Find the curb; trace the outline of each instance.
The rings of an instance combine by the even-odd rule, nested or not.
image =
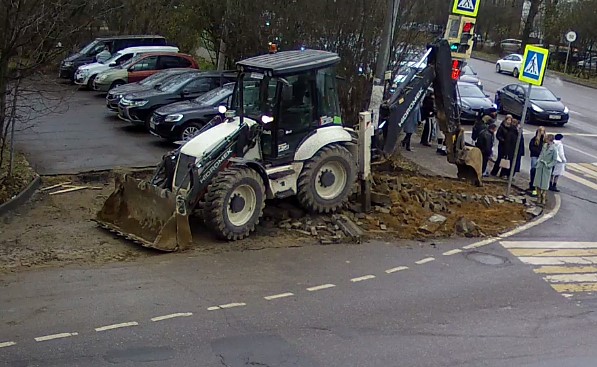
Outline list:
[[[15,197],[0,206],[0,217],[15,209],[27,202],[36,191],[41,184],[41,177],[38,175],[28,186]]]

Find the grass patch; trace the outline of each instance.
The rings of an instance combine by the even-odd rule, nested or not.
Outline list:
[[[37,174],[31,167],[23,154],[15,151],[13,171],[13,175],[8,178],[10,149],[8,145],[5,147],[4,156],[5,158],[3,163],[0,167],[0,204],[4,203],[16,196],[30,184]]]

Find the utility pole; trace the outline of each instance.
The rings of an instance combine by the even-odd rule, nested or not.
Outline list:
[[[386,69],[390,59],[390,53],[398,12],[400,0],[387,0],[387,10],[385,20],[385,25],[382,33],[381,44],[376,66],[369,108],[373,114],[372,116],[373,126],[377,128],[379,119],[379,109],[383,100],[384,82]]]

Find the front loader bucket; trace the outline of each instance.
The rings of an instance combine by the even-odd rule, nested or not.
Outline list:
[[[136,179],[125,174],[115,177],[115,190],[106,201],[95,220],[99,225],[128,239],[147,247],[169,252],[186,249],[190,246],[192,239],[188,216],[177,214],[175,197],[172,192],[154,186],[145,181]]]
[[[459,178],[463,178],[477,186],[482,186],[482,165],[483,159],[481,151],[475,147],[470,147],[466,146],[460,153],[456,163],[458,171],[457,175]]]

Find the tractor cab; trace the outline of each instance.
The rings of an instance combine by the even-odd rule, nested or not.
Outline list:
[[[288,163],[294,160],[294,154],[301,143],[316,130],[325,126],[342,124],[337,85],[335,67],[340,61],[338,54],[317,50],[302,50],[298,51],[287,51],[253,57],[237,63],[239,75],[231,107],[237,111],[241,119],[248,118],[258,122],[263,130],[261,134],[261,149],[264,163],[276,165]]]

